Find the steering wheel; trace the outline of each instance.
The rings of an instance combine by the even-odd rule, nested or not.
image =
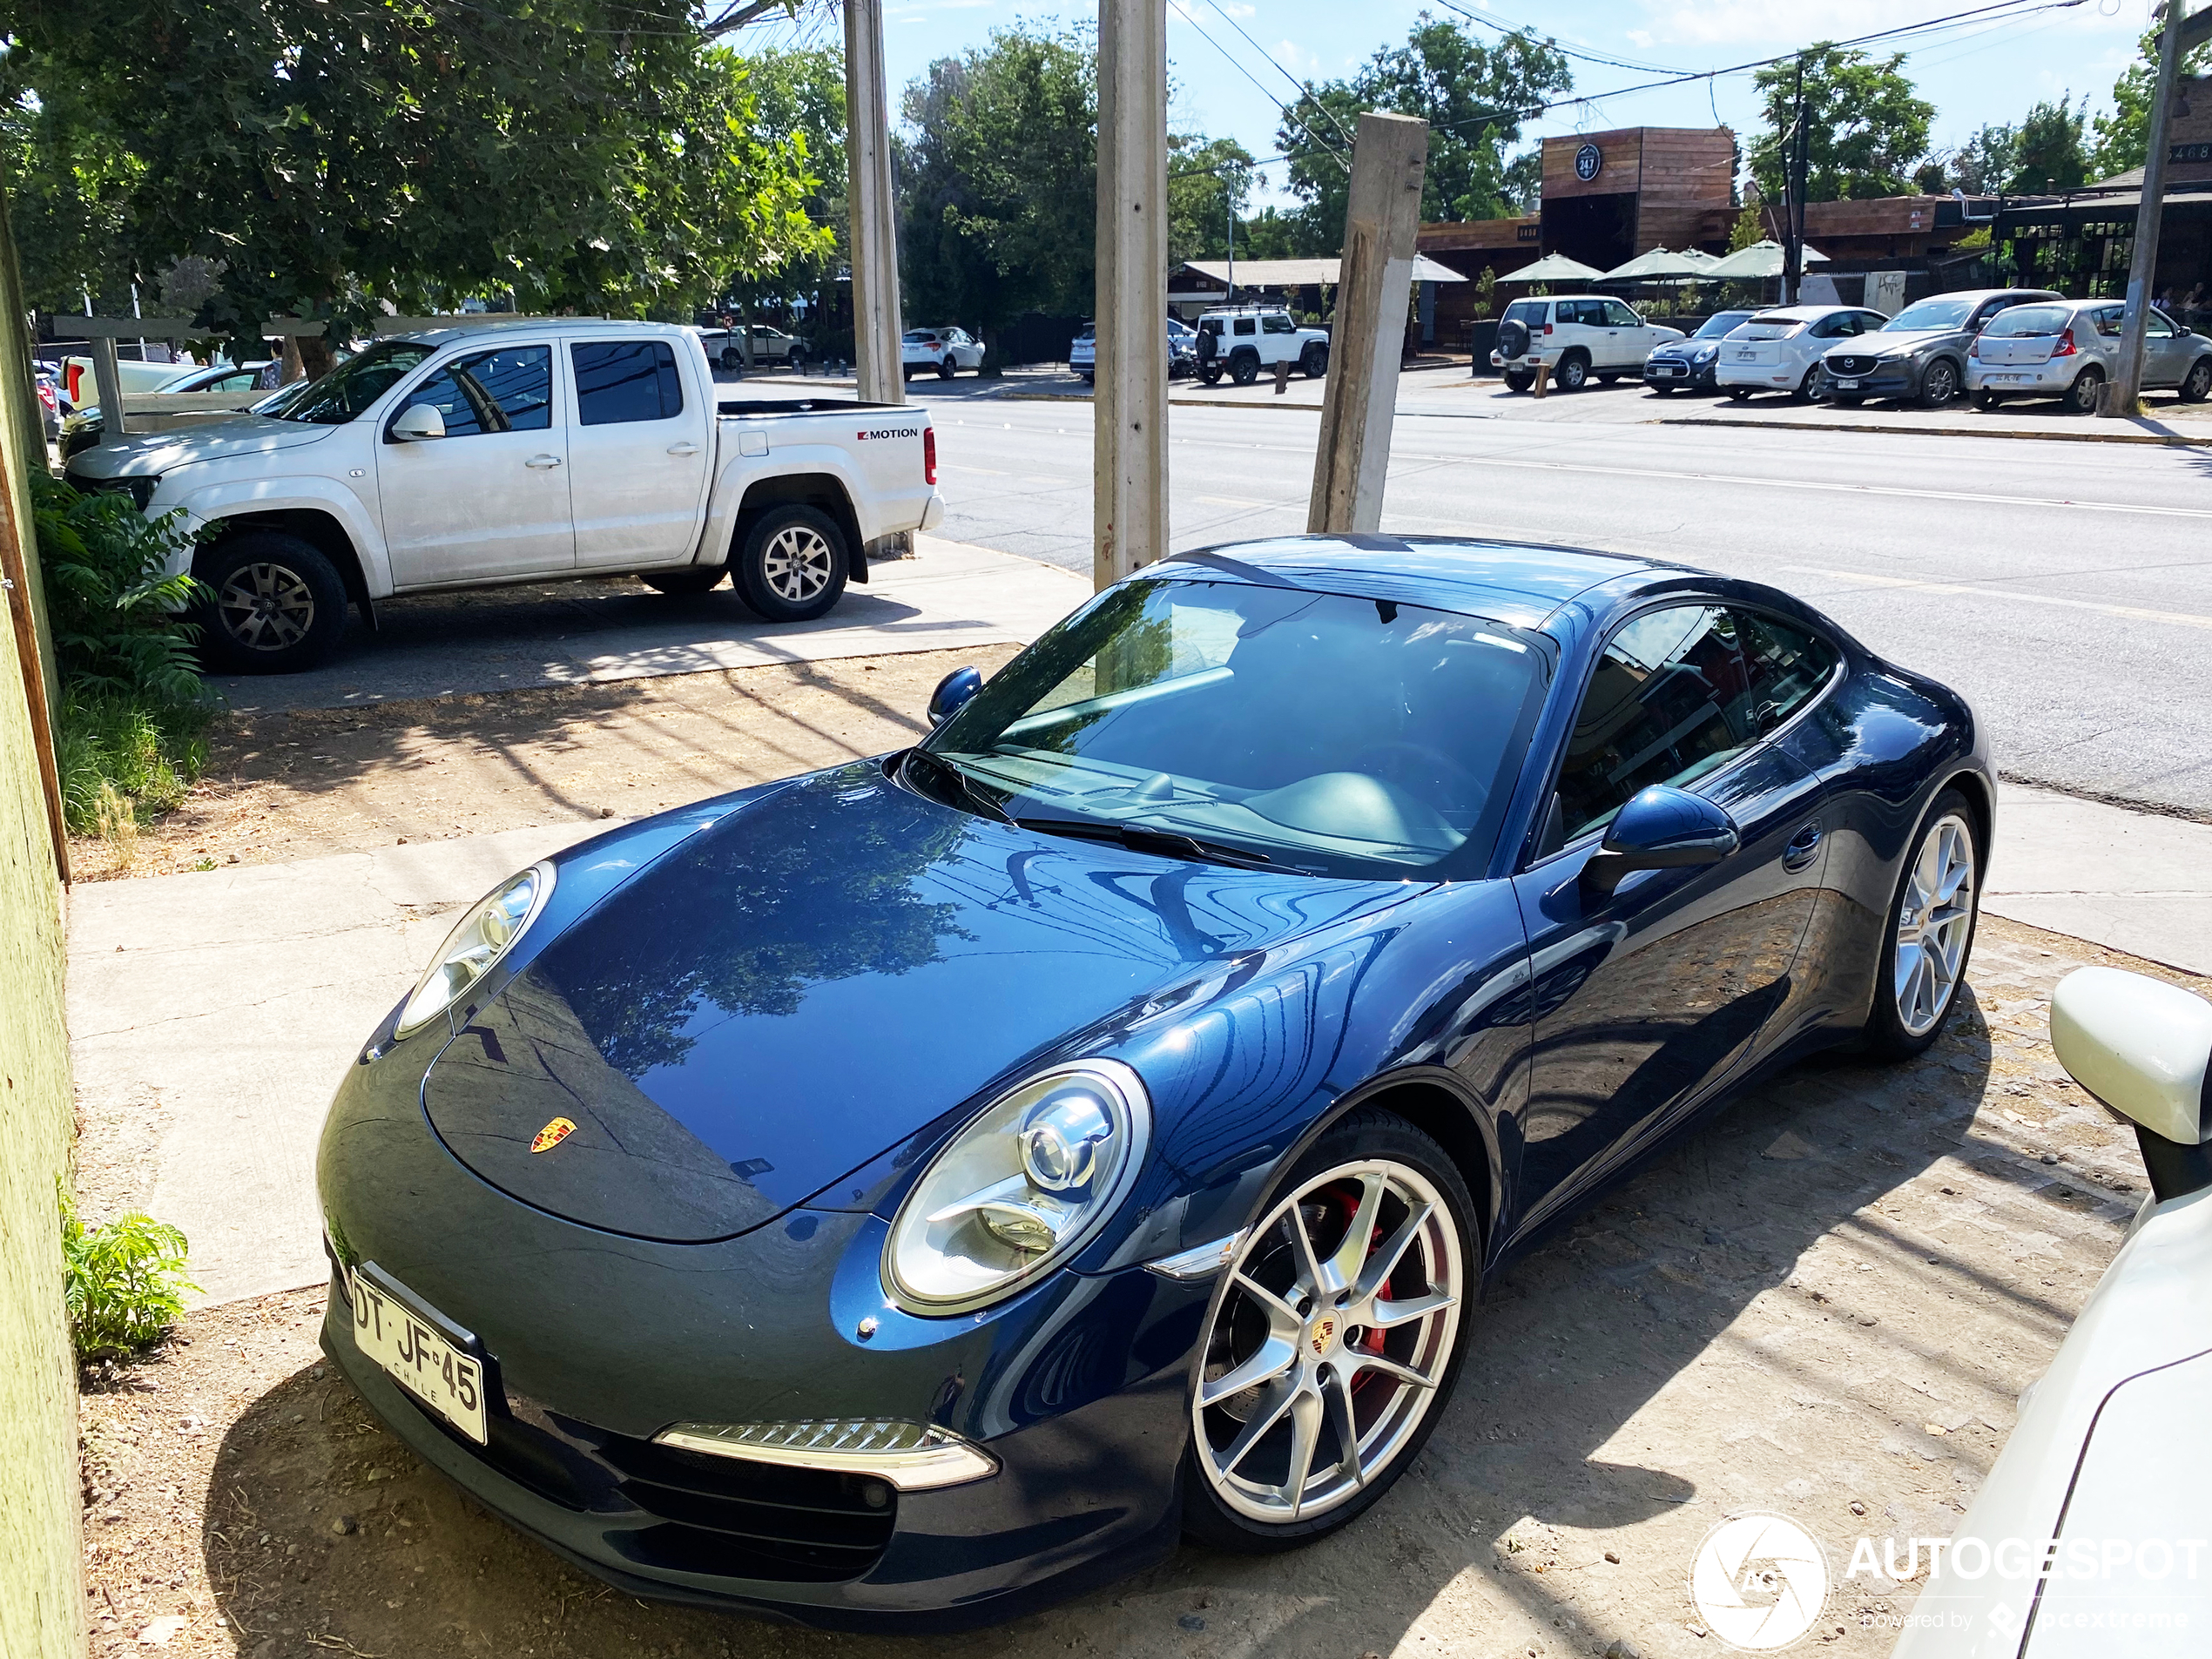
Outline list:
[[[1368,745],[1353,757],[1348,769],[1366,772],[1406,791],[1437,809],[1478,813],[1487,799],[1487,787],[1472,771],[1449,755],[1429,745],[1405,740],[1385,740]]]

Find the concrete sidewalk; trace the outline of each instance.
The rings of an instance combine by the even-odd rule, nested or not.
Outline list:
[[[406,992],[462,907],[514,869],[612,825],[576,822],[281,864],[80,886],[71,898],[69,1013],[85,1130],[79,1158],[88,1210],[141,1207],[186,1231],[194,1273],[210,1299],[229,1299],[314,1281],[323,1271],[312,1169],[316,1140],[330,1095],[368,1033]],[[2135,813],[2040,790],[2006,788],[1985,904],[1992,913],[2200,974],[2212,974],[2212,826]]]

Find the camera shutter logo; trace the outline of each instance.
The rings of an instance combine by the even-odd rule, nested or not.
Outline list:
[[[1577,178],[1583,182],[1589,182],[1596,179],[1602,168],[1602,152],[1595,142],[1586,142],[1578,148],[1575,157],[1575,169]]]
[[[1827,1565],[1819,1544],[1796,1523],[1777,1515],[1754,1512],[1721,1522],[1708,1534],[1694,1559],[1689,1584],[1690,1597],[1708,1628],[1728,1646],[1743,1651],[1770,1652],[1791,1645],[1810,1629],[1822,1611],[1829,1585]]]

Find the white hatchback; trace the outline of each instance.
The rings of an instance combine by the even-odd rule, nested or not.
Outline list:
[[[984,344],[956,327],[911,328],[902,335],[901,349],[903,373],[907,377],[931,369],[948,380],[961,369],[981,370],[985,356]]]
[[[1879,330],[1889,319],[1882,313],[1858,307],[1801,306],[1761,312],[1737,328],[1722,341],[1715,366],[1716,384],[1733,400],[1742,401],[1758,392],[1783,392],[1802,399],[1809,398],[1819,373],[1821,356],[1840,341]]]

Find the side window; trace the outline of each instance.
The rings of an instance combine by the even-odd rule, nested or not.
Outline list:
[[[454,361],[422,382],[394,414],[426,403],[439,409],[448,439],[505,431],[547,429],[550,425],[551,383],[550,347],[523,346],[476,354]]]
[[[2100,307],[2093,315],[2096,331],[2101,337],[2116,338],[2121,334],[2125,308],[2123,304]]]
[[[1756,738],[1749,705],[1747,676],[1733,614],[1720,606],[1686,605],[1648,612],[1623,626],[1607,645],[1577,717],[1559,781],[1561,822],[1568,840],[1603,825],[1636,792],[1656,783],[1684,786],[1724,765]]]
[[[1814,323],[1808,332],[1810,338],[1831,339],[1841,337],[1844,331],[1845,317],[1839,314],[1823,318]]]
[[[1605,324],[1611,327],[1641,327],[1640,319],[1622,301],[1608,299],[1602,302]]]
[[[1755,732],[1762,734],[1785,721],[1824,686],[1838,660],[1838,654],[1828,642],[1806,631],[1753,611],[1733,611],[1737,639],[1747,671],[1750,722]]]
[[[575,342],[570,350],[576,374],[579,423],[588,426],[671,419],[684,409],[683,392],[672,351],[664,341]]]
[[[2154,339],[2169,339],[2174,337],[2177,331],[2173,321],[2154,307],[2148,311],[2146,321],[2146,336]]]
[[[1233,334],[1238,336],[1250,336],[1255,334],[1255,320],[1248,316],[1233,319]]]
[[[1286,314],[1269,314],[1263,319],[1263,327],[1264,333],[1288,334],[1295,332],[1295,325]]]

